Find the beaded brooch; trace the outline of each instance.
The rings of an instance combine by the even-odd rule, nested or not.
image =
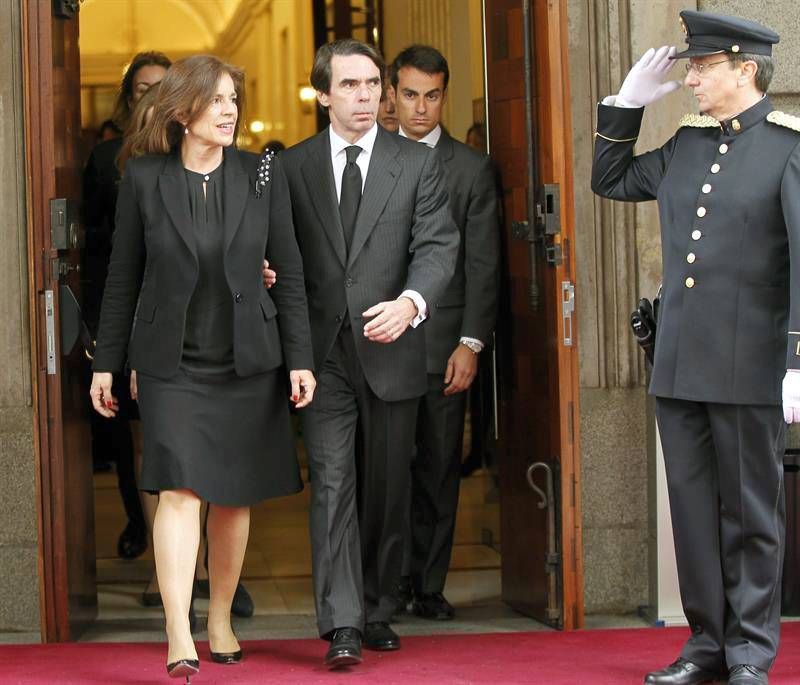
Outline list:
[[[264,152],[261,158],[257,172],[255,184],[255,197],[260,198],[262,192],[267,183],[270,179],[270,166],[275,153],[270,150]]]

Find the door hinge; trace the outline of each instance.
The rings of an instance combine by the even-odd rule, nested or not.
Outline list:
[[[567,348],[573,346],[573,315],[575,308],[575,289],[573,284],[568,281],[562,281],[561,288],[563,343]]]

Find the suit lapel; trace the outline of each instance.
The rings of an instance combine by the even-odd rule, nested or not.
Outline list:
[[[355,260],[374,227],[376,222],[384,208],[401,172],[401,168],[396,159],[399,148],[393,136],[378,126],[378,133],[374,145],[357,218],[351,247],[348,259],[348,265],[352,264]]]
[[[184,241],[193,256],[197,261],[196,241],[191,223],[191,213],[188,194],[188,186],[179,153],[175,152],[168,156],[158,182],[162,200],[173,225]]]
[[[344,267],[347,262],[347,253],[336,194],[335,184],[330,149],[330,141],[328,130],[324,129],[312,143],[301,169],[307,190],[320,222],[324,229],[332,246]]]
[[[250,186],[247,174],[241,163],[238,151],[234,148],[224,148],[224,165],[223,172],[224,184],[223,191],[224,237],[225,253],[226,253],[240,225],[247,201]]]

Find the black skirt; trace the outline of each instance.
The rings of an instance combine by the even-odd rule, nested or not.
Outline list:
[[[289,415],[285,369],[244,378],[229,374],[220,377],[191,375],[180,369],[173,378],[165,380],[138,373],[138,399],[144,442],[140,489],[152,492],[177,489],[189,489],[208,502],[224,506],[249,506],[265,499],[297,493],[303,488],[296,455],[294,437]]]

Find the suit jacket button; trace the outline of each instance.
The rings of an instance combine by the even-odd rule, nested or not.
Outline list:
[[[336,315],[335,320],[338,324],[339,323],[342,321],[342,316],[340,315]]]
[[[348,288],[352,287],[353,283],[353,281],[352,279],[348,277],[345,281],[345,286]]]
[[[241,303],[243,300],[243,295],[239,292],[238,291],[234,293],[234,301],[237,303]]]

